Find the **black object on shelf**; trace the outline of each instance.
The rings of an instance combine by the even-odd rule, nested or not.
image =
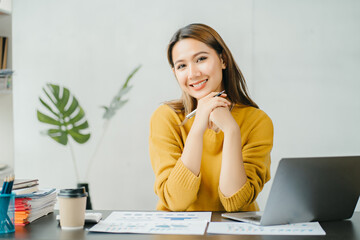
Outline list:
[[[86,202],[86,210],[92,210],[91,197],[90,199],[89,184],[87,183],[78,183],[77,186],[79,188],[84,187],[86,191],[88,194],[88,196]]]

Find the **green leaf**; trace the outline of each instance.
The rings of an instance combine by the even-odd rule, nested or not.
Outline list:
[[[51,137],[53,139],[59,143],[63,145],[67,145],[68,139],[66,132],[63,131],[58,129],[50,129],[47,131],[47,135]]]
[[[60,99],[59,105],[59,109],[64,110],[69,100],[70,95],[70,91],[66,88],[63,88],[63,95]]]
[[[130,80],[141,67],[141,65],[137,67],[130,73],[125,82],[119,90],[117,94],[113,97],[112,101],[108,107],[105,106],[101,107],[105,109],[105,114],[104,112],[103,118],[107,119],[111,119],[116,113],[117,110],[125,104],[128,100],[121,100],[121,98],[131,90],[132,86],[128,86],[128,84]]]
[[[112,109],[109,109],[104,113],[103,118],[106,119],[110,119],[115,115],[115,111],[111,108]]]
[[[57,117],[59,117],[59,114],[54,111],[49,105],[40,98],[39,97],[40,102],[51,112]]]
[[[85,113],[81,107],[79,105],[79,111],[76,116],[71,119],[70,120],[69,122],[75,125],[75,124],[81,120],[82,120],[83,117],[85,117]]]
[[[56,105],[59,110],[60,108],[59,109],[60,104],[59,106],[60,102],[60,95],[59,97],[60,87],[58,85],[48,84],[48,86],[50,89],[53,96],[55,97],[56,101]]]
[[[47,89],[44,87],[43,90],[46,95],[53,105],[56,106],[57,104],[58,103],[53,100],[53,99],[50,95]],[[50,90],[49,88],[50,92],[53,92]]]
[[[89,126],[88,122],[86,120],[84,123],[80,124],[81,125],[74,127],[78,130],[83,130],[88,128]]]
[[[141,65],[140,65],[134,69],[127,78],[125,84],[124,83],[123,88],[126,88],[129,81],[141,67]]]
[[[128,98],[127,100],[123,100],[123,101],[116,102],[116,105],[113,107],[116,109],[118,109],[125,105],[128,101]]]
[[[132,89],[132,86],[129,86],[125,88],[121,88],[119,92],[118,92],[114,98],[120,98],[127,93]]]
[[[79,104],[76,98],[74,97],[73,96],[73,100],[68,110],[65,111],[64,115],[66,116],[70,116],[79,106]]]
[[[51,84],[46,84],[46,89],[44,86],[43,90],[48,99],[49,105],[43,99],[39,98],[42,105],[55,116],[49,116],[37,110],[37,117],[39,121],[48,124],[57,126],[57,128],[51,128],[44,132],[42,132],[53,139],[59,143],[63,145],[67,145],[68,141],[68,134],[77,142],[81,144],[86,142],[90,139],[90,134],[84,134],[80,132],[87,129],[88,129],[89,125],[85,117],[85,113],[77,100],[71,93],[69,89],[57,85]],[[65,110],[65,108],[69,103],[70,107]]]
[[[87,142],[90,137],[90,134],[85,134],[85,135],[80,133],[79,131],[73,128],[74,129],[68,130],[68,132],[72,137],[75,141],[81,144]]]
[[[37,111],[37,116],[39,121],[45,123],[53,125],[61,126],[61,123],[58,121],[44,114],[39,111]]]

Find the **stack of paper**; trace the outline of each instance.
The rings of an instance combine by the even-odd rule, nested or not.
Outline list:
[[[101,221],[88,231],[92,232],[121,233],[161,234],[171,234],[202,235],[204,234],[209,221],[209,226],[207,230],[207,234],[222,234],[257,235],[326,235],[325,231],[323,230],[318,222],[302,223],[271,226],[259,226],[247,223],[229,221],[225,222],[211,222],[211,212],[135,212],[112,212],[105,220]]]
[[[55,189],[46,189],[44,190],[40,190],[29,194],[17,195],[15,199],[15,225],[25,225],[33,221],[54,211],[54,206],[56,202],[56,193]]]
[[[211,212],[112,212],[111,215],[90,229],[90,231],[95,232],[122,233],[131,233],[154,234],[175,234],[198,235],[203,235],[205,232],[207,224],[211,219]]]
[[[207,230],[207,233],[212,234],[230,234],[235,235],[233,234],[244,235],[326,235],[325,231],[322,229],[321,225],[317,222],[298,223],[282,225],[266,226],[260,226],[242,222],[211,222]]]
[[[18,195],[26,194],[35,192],[39,190],[38,185],[39,185],[38,180],[39,179],[15,179],[12,192]]]

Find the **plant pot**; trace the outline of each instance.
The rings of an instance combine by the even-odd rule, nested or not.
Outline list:
[[[89,184],[87,183],[78,183],[77,186],[79,188],[84,187],[86,192],[88,193],[88,196],[86,202],[86,210],[92,210],[91,197],[90,199]]]

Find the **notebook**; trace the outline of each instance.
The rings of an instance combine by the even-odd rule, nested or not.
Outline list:
[[[326,221],[339,220],[351,218],[355,209],[360,193],[360,156],[346,156],[342,157],[319,157],[297,158],[287,158],[281,159],[277,170],[264,212],[248,212],[226,213],[221,215],[226,218],[252,223],[260,225],[272,225],[307,222],[314,221]]]

